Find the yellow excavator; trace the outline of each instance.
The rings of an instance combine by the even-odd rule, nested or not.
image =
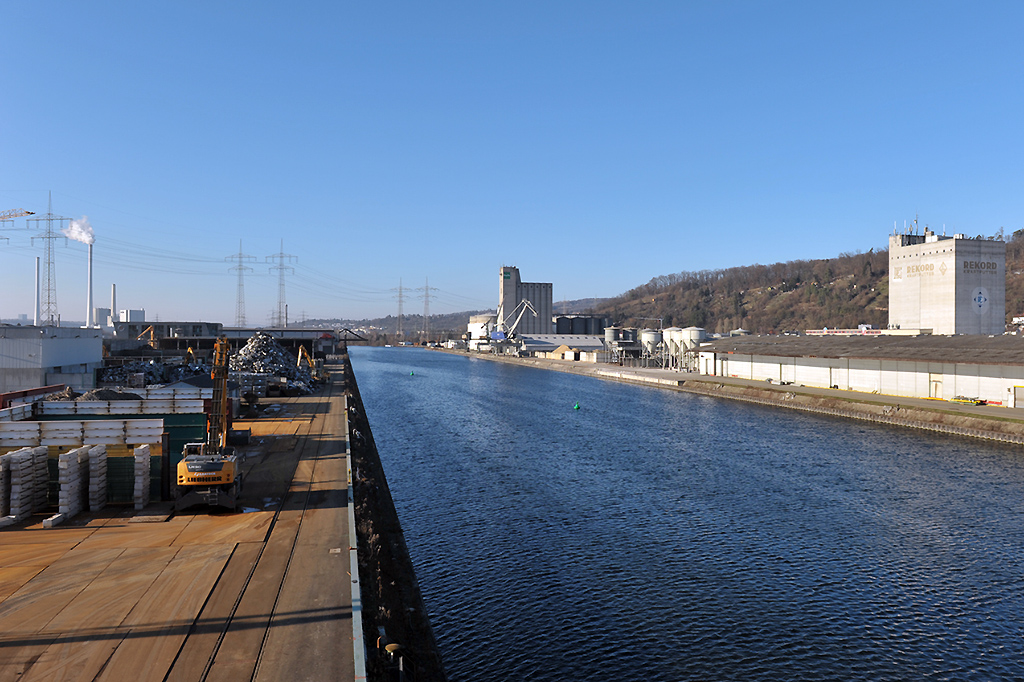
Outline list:
[[[327,374],[323,366],[323,360],[319,359],[314,359],[306,349],[305,346],[299,345],[297,360],[297,367],[301,367],[304,360],[309,366],[312,378],[316,381],[326,381]]]
[[[175,509],[180,510],[200,504],[237,510],[242,481],[240,465],[233,448],[225,447],[228,411],[227,382],[230,345],[226,337],[221,337],[216,341],[212,371],[213,393],[206,442],[185,443],[182,459],[177,466],[177,479]]]

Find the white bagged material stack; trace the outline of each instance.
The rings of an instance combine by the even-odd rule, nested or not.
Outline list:
[[[10,512],[10,501],[9,497],[10,477],[10,462],[11,453],[0,456],[0,518],[6,517]]]
[[[82,509],[81,498],[81,481],[83,474],[80,462],[81,451],[88,451],[87,445],[62,454],[58,455],[58,480],[59,486],[58,511],[69,516],[78,513]]]
[[[134,451],[135,457],[135,465],[134,469],[135,477],[134,500],[135,510],[143,510],[150,500],[150,447],[148,444],[136,447]]]
[[[14,457],[20,453],[28,450],[28,448],[22,448],[0,456],[0,527],[15,522],[12,513],[11,501],[12,485],[12,464]]]
[[[5,455],[9,477],[9,493],[7,514],[0,521],[0,526],[16,522],[27,518],[37,509],[45,507],[45,497],[47,478],[46,464],[47,450],[45,446],[33,448],[24,448]],[[37,506],[40,486],[42,490],[42,502]],[[42,479],[41,486],[37,482],[38,477]],[[40,461],[42,465],[40,474]]]
[[[34,474],[33,479],[34,481],[32,511],[39,511],[45,509],[47,505],[47,492],[49,479],[48,462],[48,448],[44,446],[32,448]]]
[[[83,455],[87,455],[89,447],[85,446],[58,455],[58,481],[59,485],[58,506],[58,514],[44,520],[43,524],[44,528],[51,528],[78,514],[83,509],[82,490],[83,479],[87,477],[88,471],[87,467],[83,467]]]
[[[94,513],[104,508],[107,501],[107,454],[105,445],[96,445],[88,451],[89,469],[89,510]]]
[[[89,452],[91,445],[77,449],[78,455],[78,465],[80,469],[80,477],[78,491],[80,502],[80,509],[85,511],[88,507],[89,491],[89,477],[90,473],[89,466]]]

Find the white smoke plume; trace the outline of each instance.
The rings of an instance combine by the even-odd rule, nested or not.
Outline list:
[[[93,229],[88,220],[88,216],[84,216],[78,220],[71,220],[69,226],[61,231],[68,238],[87,244],[93,244],[95,239]]]

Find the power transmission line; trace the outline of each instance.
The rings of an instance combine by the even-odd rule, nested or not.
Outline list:
[[[63,239],[67,243],[67,237],[59,232],[63,230],[62,223],[71,219],[52,214],[52,193],[50,193],[48,203],[48,210],[46,215],[36,218],[28,218],[26,222],[44,222],[46,226],[42,233],[32,238],[33,242],[36,238],[44,240],[45,262],[43,280],[43,290],[40,319],[43,323],[49,326],[59,326],[59,316],[56,295],[56,277],[54,253],[54,240]],[[58,224],[54,230],[54,222]],[[116,310],[111,312],[116,315]]]
[[[399,285],[397,289],[398,311],[398,319],[397,336],[400,342],[403,338],[403,312],[404,294],[401,277]]]
[[[246,327],[244,284],[244,274],[245,270],[252,271],[252,268],[245,265],[242,263],[255,261],[255,257],[242,253],[242,242],[240,240],[238,253],[225,258],[226,261],[235,261],[237,264],[228,269],[232,272],[237,272],[237,289],[235,319],[235,325],[238,327]]]
[[[294,268],[284,265],[285,262],[294,262],[298,257],[283,252],[283,239],[281,239],[281,252],[266,257],[268,262],[276,262],[276,264],[270,268],[272,272],[276,270],[279,274],[279,281],[278,304],[276,315],[276,320],[272,321],[272,326],[283,328],[287,327],[287,308],[285,296],[285,277],[286,271],[295,272]]]
[[[423,340],[429,343],[430,339],[429,332],[429,312],[430,292],[431,290],[438,291],[439,289],[429,286],[429,282],[428,278],[425,278],[425,286],[421,288],[417,288],[416,291],[422,291],[423,293],[424,306],[423,323]]]

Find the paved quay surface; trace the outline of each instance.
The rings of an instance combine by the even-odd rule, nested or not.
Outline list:
[[[738,378],[706,375],[669,369],[632,367],[601,363],[595,364],[561,360],[534,358],[510,358],[492,355],[445,350],[450,353],[480,359],[507,362],[557,371],[587,375],[605,379],[631,382],[679,390],[679,381],[699,381],[711,384],[722,384],[768,388],[802,394],[884,405],[896,405],[994,419],[1024,422],[1024,408],[1011,408],[995,405],[964,405],[941,400],[902,397],[845,390],[777,384]]]
[[[262,443],[246,448],[244,514],[214,513],[196,508],[157,522],[137,522],[121,508],[109,508],[97,516],[83,515],[54,529],[42,529],[42,517],[0,532],[0,682],[76,680],[129,681],[354,680],[348,525],[347,423],[340,379],[313,396],[281,399],[282,409],[275,417],[235,421],[235,428],[252,429],[252,439]]]

